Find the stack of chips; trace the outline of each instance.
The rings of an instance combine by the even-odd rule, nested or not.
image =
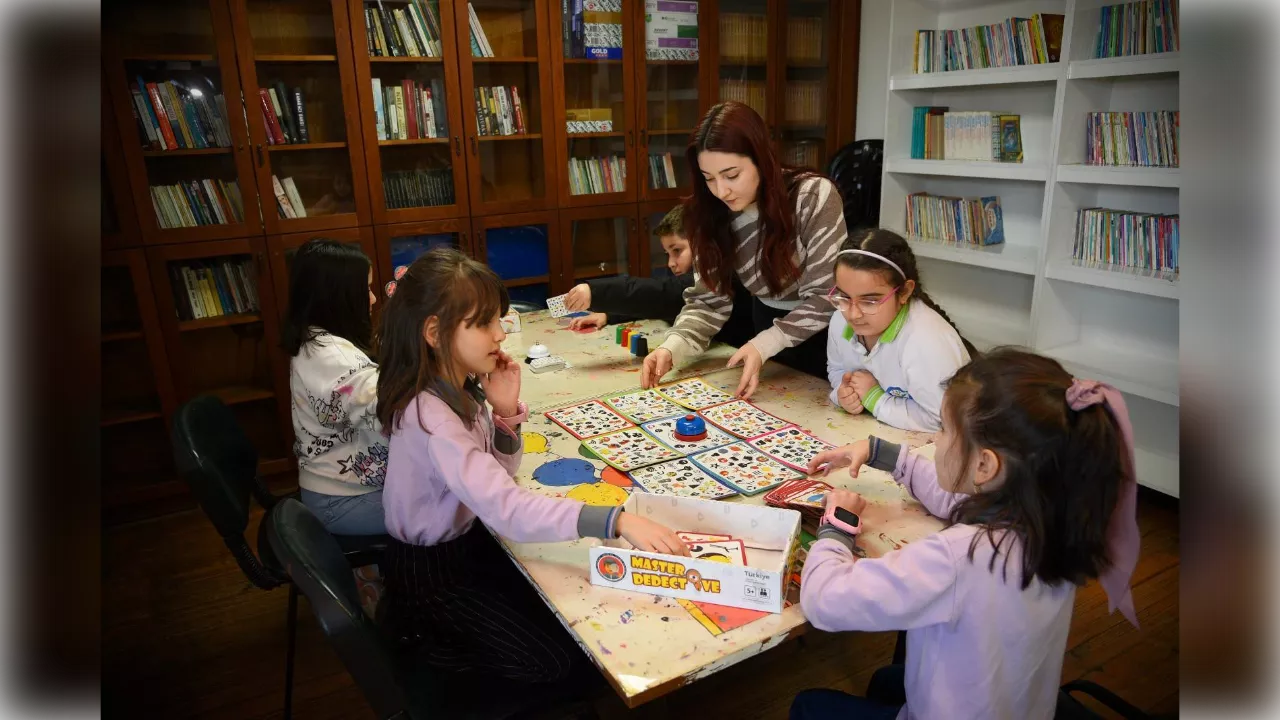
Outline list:
[[[618,325],[616,329],[615,334],[615,341],[621,346],[628,349],[632,354],[638,357],[646,357],[649,351],[647,337],[634,328],[627,326]]]

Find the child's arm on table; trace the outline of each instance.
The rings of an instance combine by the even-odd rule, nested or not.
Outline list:
[[[909,452],[907,444],[897,445],[872,436],[868,440],[869,454],[866,466],[892,473],[894,479],[906,488],[910,494],[920,502],[929,513],[939,518],[946,519],[957,504],[967,498],[967,494],[948,492],[938,484],[936,467],[934,461]]]

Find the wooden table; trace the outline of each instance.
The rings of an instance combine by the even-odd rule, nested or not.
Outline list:
[[[778,645],[803,632],[808,625],[797,605],[713,637],[677,600],[590,585],[588,573],[588,549],[600,542],[594,538],[565,543],[517,543],[501,540],[521,571],[630,707],[635,707]],[[504,347],[517,358],[523,358],[525,348],[539,341],[574,366],[554,373],[523,373],[522,396],[532,411],[525,428],[525,457],[515,479],[518,484],[548,495],[576,497],[601,504],[622,501],[627,491],[599,480],[604,462],[589,459],[596,476],[577,486],[548,486],[533,480],[534,472],[550,460],[587,459],[578,453],[578,442],[544,417],[540,412],[594,397],[608,396],[638,388],[640,361],[612,342],[613,328],[585,335],[566,330],[544,312],[522,315],[522,333],[510,335]],[[841,444],[873,434],[894,442],[909,442],[913,447],[928,443],[929,434],[904,432],[881,424],[868,415],[851,416],[828,403],[826,382],[774,363],[766,363],[753,403],[832,443]],[[865,468],[856,481],[841,470],[826,481],[861,492],[870,501],[863,516],[867,530],[860,540],[860,548],[871,558],[940,530],[942,522],[930,516],[885,473]],[[731,393],[740,378],[740,369],[723,369],[732,349],[722,345],[666,380],[696,375]],[[666,324],[649,320],[638,325],[660,336]],[[724,501],[763,504],[763,493],[753,497],[737,497]],[[932,445],[919,451],[931,456]],[[650,348],[661,341],[651,335]]]

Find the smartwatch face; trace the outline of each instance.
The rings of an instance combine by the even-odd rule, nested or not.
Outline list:
[[[841,507],[836,507],[834,515],[839,521],[846,524],[851,527],[857,527],[859,523],[859,517],[855,514]]]

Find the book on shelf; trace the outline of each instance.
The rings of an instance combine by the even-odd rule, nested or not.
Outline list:
[[[645,0],[645,47],[647,60],[680,60],[695,61],[699,59],[698,2],[686,0]]]
[[[736,101],[748,105],[763,117],[766,113],[766,83],[762,80],[744,80],[721,77],[720,82],[720,100],[725,101]]]
[[[788,62],[795,63],[815,64],[823,61],[824,38],[823,27],[823,17],[799,17],[793,16],[788,18],[787,31],[786,58]]]
[[[606,157],[570,158],[568,162],[568,170],[571,195],[597,194],[623,192],[626,187],[626,159],[615,156]]]
[[[496,56],[472,4],[468,2],[467,7],[471,49],[473,57],[484,57],[491,58]]]
[[[178,319],[187,321],[227,315],[252,313],[260,310],[256,277],[252,261],[247,259],[221,258],[168,263],[168,269],[171,289]]]
[[[527,121],[517,88],[511,87],[493,86],[495,87],[476,87],[473,92],[476,104],[477,133],[482,136],[500,136],[520,134],[526,134],[528,130]]]
[[[442,57],[441,31],[438,10],[438,1],[411,0],[408,4],[388,10],[382,2],[366,3],[364,8],[365,16],[366,45],[370,57]]]
[[[985,246],[1004,243],[1004,237],[1002,212],[998,197],[964,198],[937,196],[926,193],[911,193],[906,198],[906,230],[908,235],[927,240],[952,244]]]
[[[784,118],[787,123],[817,126],[824,124],[824,107],[825,82],[819,81],[796,81],[787,81],[784,93]]]
[[[304,144],[310,142],[305,112],[305,101],[301,88],[296,87],[291,91],[287,90],[282,82],[277,82],[274,87],[259,88],[258,92],[267,140],[269,145]]]
[[[442,82],[433,79],[428,86],[409,79],[401,80],[398,85],[385,83],[379,78],[371,78],[371,84],[373,93],[376,136],[379,141],[415,139],[445,138],[448,134]]]
[[[946,107],[924,107],[913,108],[911,157],[915,159],[992,161],[997,162],[1022,162],[1023,156],[1019,115],[982,111],[951,111]]]
[[[210,81],[206,80],[204,88],[169,80],[158,82],[146,82],[141,75],[135,77],[136,86],[130,88],[132,112],[142,146],[149,150],[199,149],[232,146],[226,117],[225,99],[221,93],[217,93]]]
[[[649,172],[652,189],[672,189],[677,187],[677,183],[671,153],[649,154]]]
[[[1023,66],[1059,62],[1065,16],[1060,14],[1038,13],[1029,18],[1009,18],[999,23],[947,30],[918,30],[915,36],[913,72],[917,74],[935,72]]]
[[[202,179],[150,186],[149,190],[158,225],[165,229],[236,223],[243,222],[243,204],[236,181],[224,181],[216,179]]]
[[[623,48],[623,13],[622,0],[562,0],[562,14],[569,13],[562,23],[562,30],[565,34],[564,58],[577,59],[621,59]]]
[[[787,141],[783,143],[782,151],[783,161],[789,165],[821,169],[821,150],[824,142],[819,140],[811,139]]]
[[[1179,215],[1155,214],[1100,208],[1082,208],[1077,213],[1072,259],[1082,265],[1108,265],[1118,269],[1165,275],[1179,272]]]
[[[399,209],[447,205],[455,203],[452,171],[447,168],[389,172],[383,172],[383,185],[385,201],[388,209]]]
[[[768,35],[766,18],[763,14],[721,13],[719,21],[719,31],[722,61],[734,62],[765,63],[768,53],[767,39]]]
[[[1108,166],[1179,167],[1179,145],[1180,111],[1159,111],[1155,112],[1093,112],[1086,115],[1086,164]]]
[[[292,177],[287,177],[280,181],[273,173],[272,178],[272,190],[277,202],[277,209],[280,217],[284,219],[305,218],[307,213]]]
[[[1141,0],[1135,2],[1105,6],[1101,8],[1095,44],[1095,58],[1109,58],[1177,51],[1180,47],[1178,7],[1178,0]]]

